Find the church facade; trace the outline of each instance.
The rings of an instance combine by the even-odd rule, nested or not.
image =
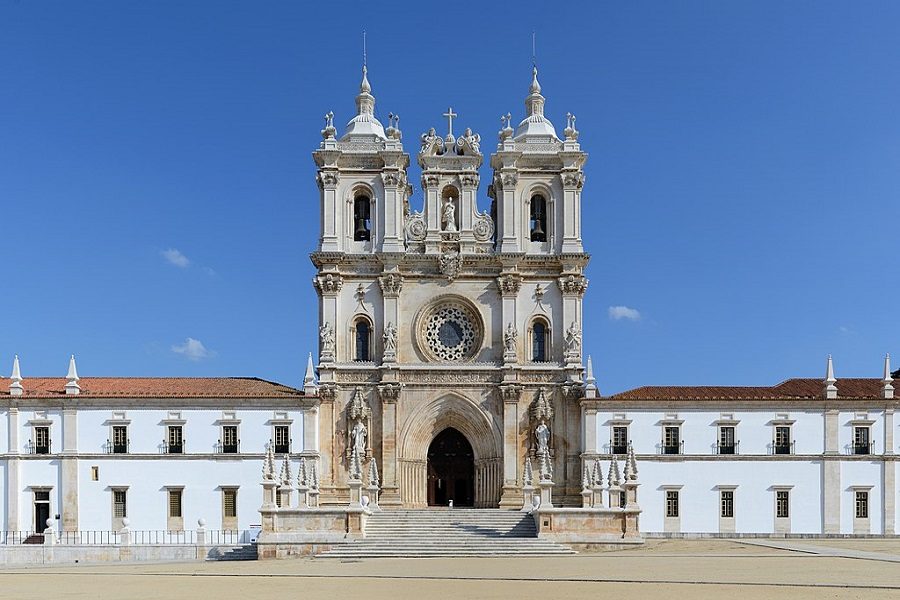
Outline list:
[[[535,69],[518,125],[508,114],[489,157],[479,135],[458,126],[451,108],[445,136],[429,130],[415,141],[422,196],[414,203],[400,121],[392,114],[386,127],[375,117],[375,98],[364,67],[355,114],[340,134],[329,112],[315,159],[322,235],[310,257],[317,270],[319,361],[310,362],[301,388],[253,379],[79,378],[73,356],[66,378],[23,378],[18,360],[0,394],[0,468],[4,485],[2,518],[8,532],[58,531],[122,529],[180,531],[202,518],[213,528],[240,531],[258,527],[262,515],[290,514],[291,492],[301,490],[301,511],[334,507],[360,506],[363,470],[372,499],[383,510],[449,505],[520,510],[544,498],[560,511],[578,507],[628,511],[641,533],[738,535],[805,534],[895,534],[898,502],[894,377],[887,357],[871,379],[837,379],[829,356],[823,379],[792,379],[770,387],[643,387],[603,397],[582,349],[587,257],[582,245],[581,210],[585,160],[572,114],[560,136],[544,112],[545,101]],[[489,182],[479,180],[485,160],[493,173]],[[479,207],[477,198],[486,194],[491,206]],[[636,466],[642,485],[638,508]],[[546,488],[532,495],[536,479]],[[624,480],[616,460],[627,466]]]

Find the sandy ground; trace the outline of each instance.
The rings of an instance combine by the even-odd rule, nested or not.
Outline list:
[[[614,597],[618,600],[664,598],[716,599],[728,598],[759,599],[900,598],[900,563],[804,553],[716,540],[654,540],[639,549],[569,557],[474,559],[377,559],[357,561],[310,559],[232,563],[126,564],[0,570],[0,599],[91,599],[152,598],[205,600],[215,598],[278,597],[338,600],[342,597],[359,597],[368,600],[414,598],[418,600],[453,597],[471,599],[550,598],[580,599]],[[900,540],[852,541],[854,549],[900,556]],[[846,541],[816,540],[816,547],[826,546],[839,553]]]

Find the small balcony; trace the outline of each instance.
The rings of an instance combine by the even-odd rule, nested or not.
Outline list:
[[[223,442],[220,440],[217,442],[215,450],[217,454],[236,454],[240,453],[240,438],[236,442]]]
[[[739,448],[740,440],[730,443],[717,443],[715,448],[716,454],[723,455],[734,455],[739,453]]]
[[[115,443],[109,440],[106,441],[105,447],[107,454],[128,454],[130,449],[130,439],[127,439],[123,442]]]
[[[274,443],[274,450],[273,448],[275,454],[290,454],[291,452],[292,439],[284,443]]]
[[[680,441],[676,443],[664,444],[659,445],[661,455],[678,455],[684,453],[684,441],[680,439]]]
[[[775,455],[790,455],[795,454],[795,441],[791,440],[793,441],[787,442],[773,442],[770,447],[770,454]]]
[[[187,440],[182,440],[181,443],[173,443],[171,444],[165,441],[163,442],[162,446],[164,454],[184,454],[184,446]]]
[[[51,453],[51,441],[49,438],[45,441],[40,441],[36,442],[33,440],[29,440],[27,446],[27,450],[28,454],[46,455]]]
[[[852,454],[857,455],[867,455],[874,454],[874,442],[857,442],[852,445],[851,450]]]

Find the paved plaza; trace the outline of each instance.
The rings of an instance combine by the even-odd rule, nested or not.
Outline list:
[[[375,600],[383,598],[444,598],[448,597],[498,599],[533,597],[645,599],[658,597],[720,600],[724,597],[756,599],[900,598],[900,540],[856,540],[750,540],[746,543],[722,540],[651,540],[640,549],[568,557],[473,559],[378,559],[347,561],[332,559],[305,559],[232,563],[112,564],[6,570],[0,573],[3,598],[29,599],[184,598],[211,597],[274,597],[290,589],[290,597],[316,598],[359,597]]]

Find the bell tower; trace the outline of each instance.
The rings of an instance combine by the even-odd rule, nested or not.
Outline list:
[[[354,254],[405,253],[403,223],[411,190],[407,182],[406,171],[409,165],[409,156],[403,151],[398,117],[389,114],[389,125],[386,130],[374,114],[375,100],[364,65],[360,91],[356,98],[356,114],[349,122],[342,137],[337,139],[331,111],[326,115],[320,148],[312,154],[318,168],[317,180],[320,190],[321,233],[318,250],[322,252],[342,252]]]

